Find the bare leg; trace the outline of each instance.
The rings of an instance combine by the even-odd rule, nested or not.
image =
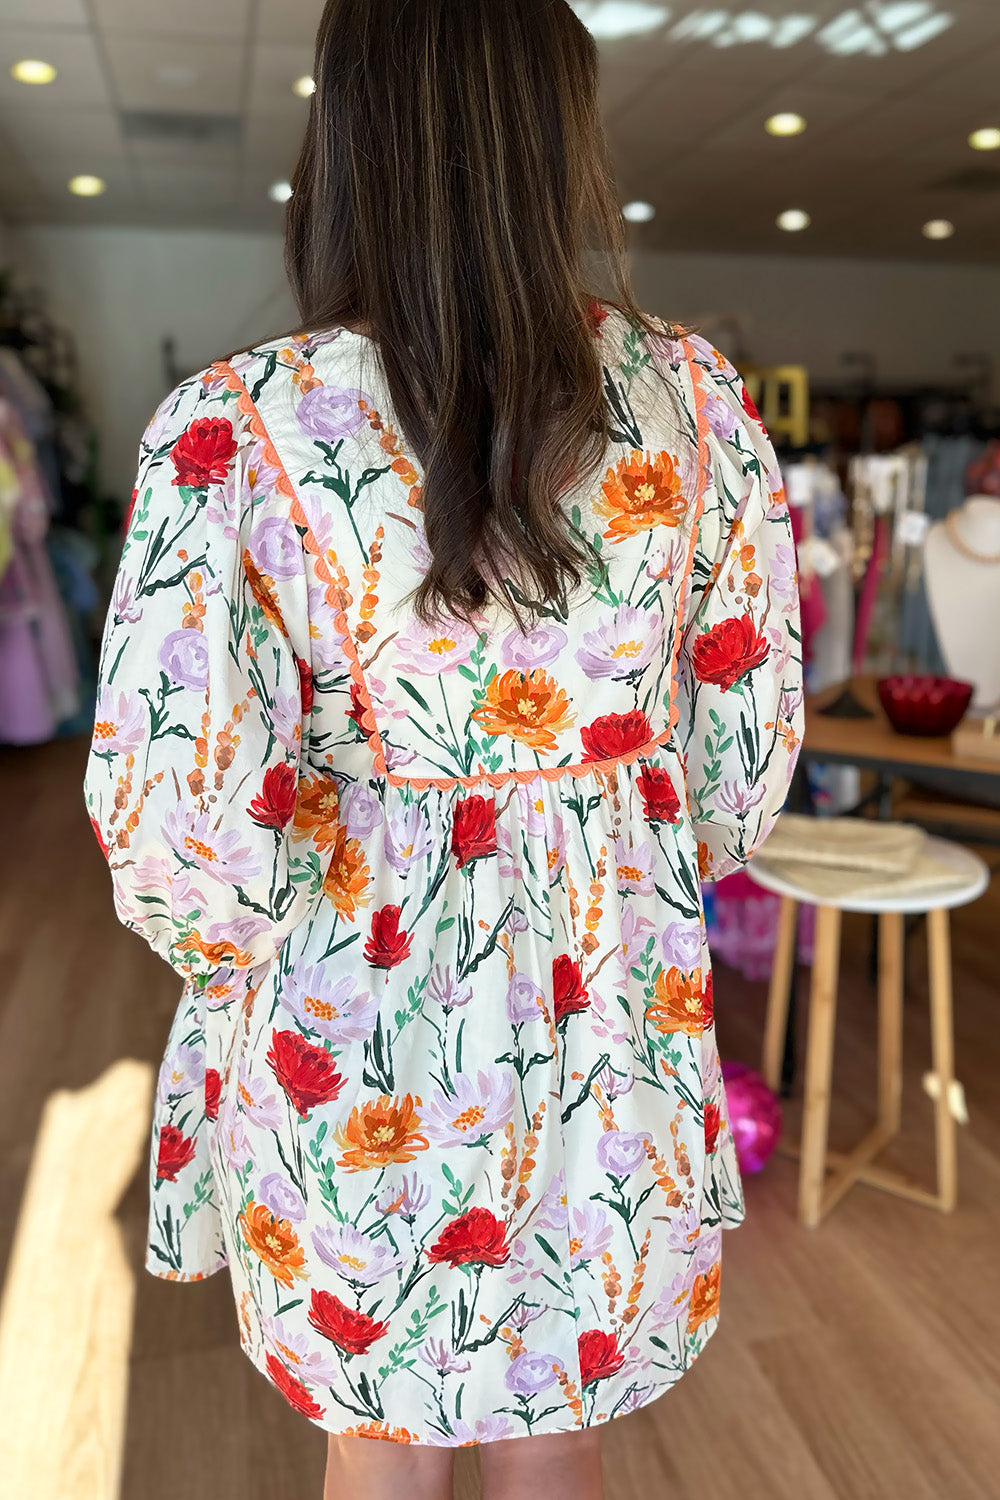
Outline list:
[[[483,1445],[480,1451],[483,1479],[483,1500],[586,1500],[605,1500],[601,1468],[601,1440],[599,1429],[589,1429],[571,1433],[505,1440]]]
[[[453,1453],[450,1449],[409,1445],[374,1439],[330,1436],[324,1500],[421,1500],[453,1500]]]

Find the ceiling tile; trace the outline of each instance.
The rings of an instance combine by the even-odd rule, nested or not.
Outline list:
[[[217,210],[233,205],[237,199],[240,183],[237,171],[212,168],[144,164],[136,170],[147,203],[168,208],[192,211],[203,207]]]
[[[302,44],[313,47],[324,7],[324,0],[259,0],[258,13],[258,33],[262,40]]]
[[[137,164],[155,166],[189,167],[195,171],[203,168],[229,170],[238,168],[242,154],[242,146],[237,143],[215,142],[192,143],[188,141],[131,139],[128,143],[128,150]]]
[[[60,111],[34,110],[14,110],[6,103],[0,110],[0,134],[26,161],[56,156],[65,156],[70,149],[94,157],[114,157],[125,152],[116,112],[107,107],[71,108]]]
[[[313,62],[312,52],[303,46],[261,42],[254,50],[251,66],[250,108],[257,112],[285,115],[300,123],[300,128],[304,128],[309,108],[308,101],[295,94],[291,85],[298,79],[311,73]]]
[[[306,118],[271,114],[253,114],[247,119],[245,131],[244,158],[249,168],[254,168],[273,179],[280,176],[288,177],[295,165],[303,142]]]
[[[244,48],[225,41],[166,38],[133,38],[113,33],[106,36],[106,48],[119,101],[124,108],[199,113],[236,113],[241,106]]]
[[[83,28],[89,26],[90,20],[83,0],[0,0],[0,25],[11,23],[41,27],[56,26],[73,26]]]
[[[95,158],[85,153],[68,153],[64,156],[39,159],[30,162],[32,173],[46,192],[70,200],[75,196],[68,191],[68,183],[72,177],[81,174],[91,174],[103,178],[109,187],[101,199],[87,199],[89,203],[97,203],[105,199],[113,201],[123,193],[131,194],[134,186],[133,168],[124,158]]]
[[[67,28],[63,30],[15,26],[0,26],[0,107],[11,105],[26,109],[42,108],[56,110],[75,104],[105,104],[109,102],[108,89],[95,42],[89,33]],[[42,87],[20,84],[9,75],[12,63],[25,58],[39,58],[53,64],[59,71],[55,81]]]
[[[252,0],[91,0],[98,25],[107,31],[130,34],[171,35],[217,38],[241,38],[248,24]]]

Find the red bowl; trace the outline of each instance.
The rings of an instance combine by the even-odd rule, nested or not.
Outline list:
[[[926,675],[898,675],[881,678],[877,684],[878,693],[884,710],[894,729],[901,734],[933,736],[949,735],[962,720],[969,708],[974,690],[973,684],[945,677]]]

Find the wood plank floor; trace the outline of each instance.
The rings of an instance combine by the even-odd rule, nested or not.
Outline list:
[[[1000,1089],[999,881],[985,898],[954,916],[957,1073],[965,1085],[971,1119],[960,1140],[960,1208],[951,1217],[857,1186],[819,1230],[807,1231],[795,1223],[795,1164],[780,1156],[747,1185],[748,1222],[726,1240],[722,1325],[702,1359],[678,1387],[650,1408],[610,1426],[606,1442],[609,1500],[943,1500],[991,1500],[1000,1490]],[[34,752],[0,751],[0,893],[0,1266],[7,1262],[44,1103],[55,1089],[83,1090],[122,1057],[158,1065],[177,998],[177,980],[114,919],[107,876],[80,805],[84,745],[67,741]],[[141,1271],[146,1210],[144,1165],[130,1183],[116,1215],[136,1281],[120,1500],[320,1500],[324,1435],[291,1411],[240,1353],[227,1277],[188,1287],[162,1283]],[[874,998],[867,971],[868,923],[847,918],[831,1143],[846,1144],[871,1122],[874,1096]],[[908,943],[904,1132],[889,1162],[931,1182],[933,1141],[931,1113],[920,1083],[930,1056],[923,937],[918,931]],[[723,1054],[757,1064],[764,988],[720,968],[715,989]],[[475,1457],[463,1454],[458,1492],[462,1500],[474,1495]],[[44,1500],[105,1500],[83,1491]],[[798,1129],[795,1103],[786,1110],[790,1134]],[[39,1418],[38,1442],[54,1438]]]

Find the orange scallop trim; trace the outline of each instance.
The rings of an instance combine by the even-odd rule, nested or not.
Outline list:
[[[710,470],[708,443],[709,425],[707,415],[708,395],[702,384],[703,370],[696,360],[694,348],[685,337],[680,340],[685,353],[695,406],[698,446],[698,469],[697,490],[685,569],[679,592],[670,680],[670,717],[671,733],[679,720],[679,710],[677,702],[676,681],[679,656],[685,632],[685,620],[688,604],[700,521],[703,513]]]
[[[694,373],[698,369],[691,346],[682,340],[692,379],[698,434],[699,460],[698,487],[684,576],[681,583],[671,673],[671,728],[635,750],[607,760],[583,762],[568,766],[540,767],[462,777],[411,777],[389,772],[365,676],[345,612],[351,601],[342,570],[340,579],[333,578],[309,527],[297,492],[272,441],[268,429],[241,376],[229,362],[218,362],[212,368],[238,396],[238,410],[247,417],[251,432],[263,442],[265,459],[278,475],[277,490],[292,502],[290,517],[297,526],[306,529],[307,548],[316,559],[318,576],[327,583],[326,600],[337,610],[333,621],[341,640],[362,709],[361,723],[372,751],[375,772],[394,787],[411,786],[420,791],[433,787],[445,791],[458,787],[468,788],[485,783],[495,789],[509,783],[526,784],[537,779],[556,781],[567,775],[578,778],[632,764],[668,742],[680,714],[676,706],[675,679],[700,517],[703,510],[708,471],[706,395]]]
[[[239,393],[238,409],[248,417],[251,431],[263,441],[265,459],[279,473],[278,490],[292,501],[290,514],[293,524],[306,528],[307,548],[316,559],[317,575],[326,585],[326,600],[335,610],[334,627],[341,638],[343,650],[349,661],[351,675],[361,707],[361,726],[367,737],[372,750],[376,774],[388,778],[384,751],[357,648],[350,631],[346,610],[351,601],[346,576],[341,569],[341,578],[334,578],[309,527],[296,490],[272,441],[265,423],[242,378],[228,361],[215,366],[226,379],[227,388]]]

